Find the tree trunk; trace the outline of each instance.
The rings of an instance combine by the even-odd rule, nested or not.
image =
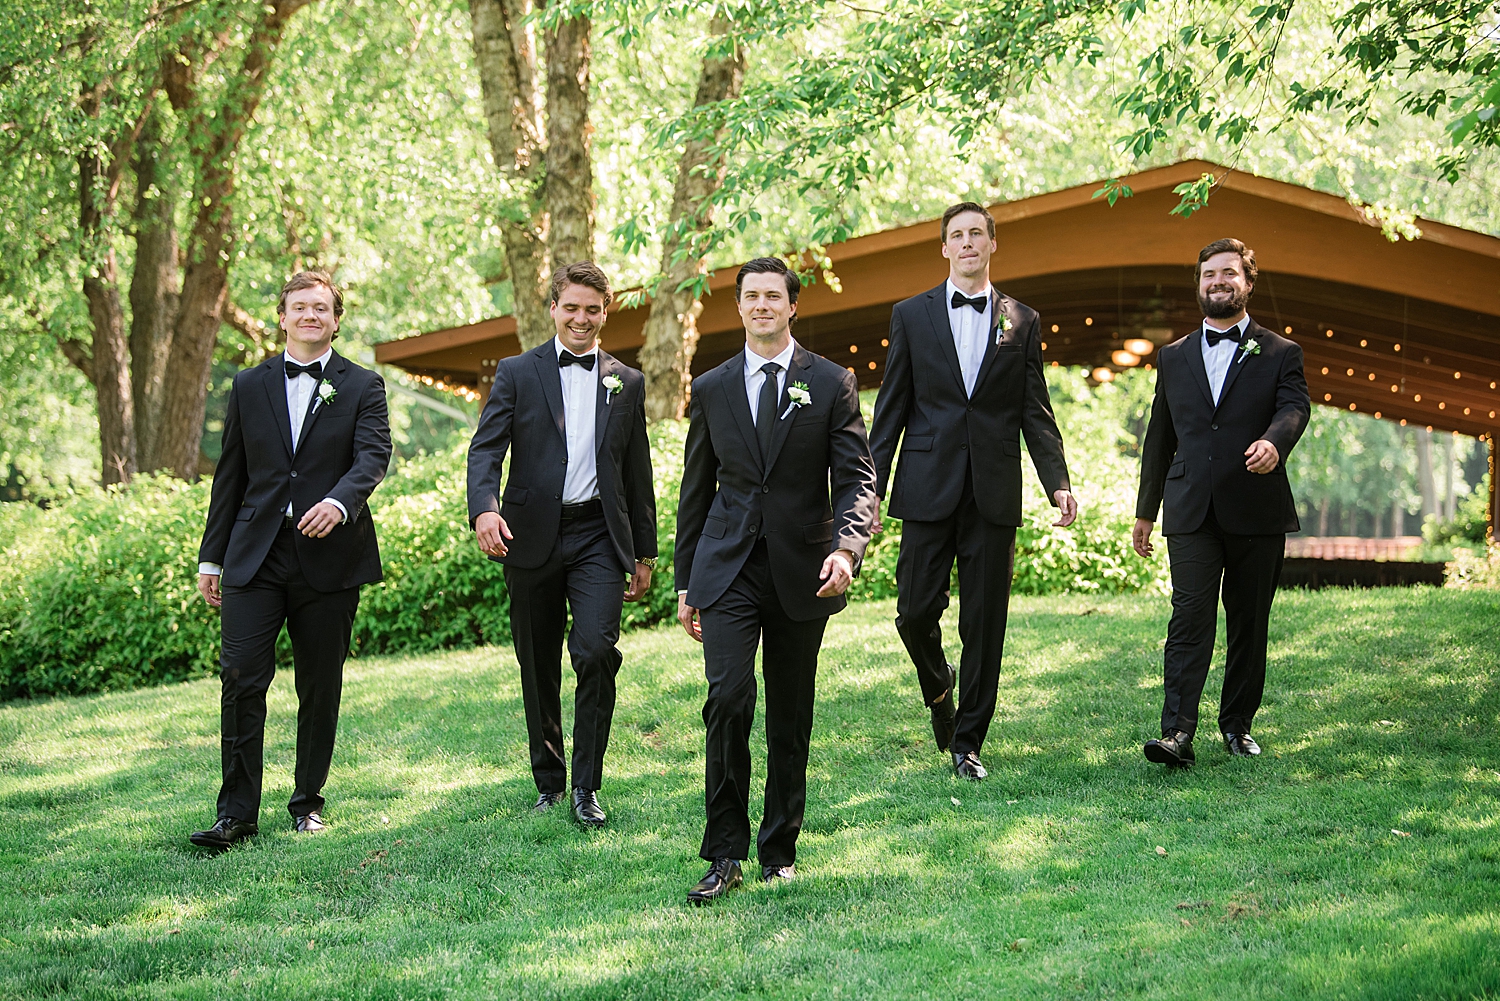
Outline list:
[[[1421,512],[1424,520],[1429,515],[1438,514],[1438,503],[1432,463],[1431,442],[1431,433],[1424,428],[1417,428],[1415,435],[1418,464],[1418,481],[1422,499]]]
[[[1326,496],[1319,502],[1318,513],[1318,537],[1326,537],[1328,533],[1328,525],[1331,500]]]
[[[1400,499],[1394,500],[1391,515],[1391,534],[1394,539],[1403,536],[1404,532],[1405,506]]]
[[[548,219],[543,197],[547,168],[543,138],[534,41],[525,20],[532,10],[531,0],[470,0],[473,48],[481,82],[492,158],[509,194],[499,213],[507,266],[511,278],[518,337],[523,350],[537,346],[554,334],[547,306],[551,266],[548,249]]]
[[[136,428],[138,469],[151,471],[164,465],[156,448],[156,427],[165,370],[170,352],[179,299],[178,250],[174,217],[177,198],[167,166],[162,163],[163,147],[160,112],[152,112],[136,146],[135,260],[129,297],[132,308],[130,336],[131,377]]]
[[[595,207],[591,161],[592,127],[589,112],[591,44],[591,21],[585,16],[564,21],[546,36],[547,89],[546,104],[545,205],[548,216],[550,257],[554,268],[593,258],[594,211]]]
[[[691,284],[704,272],[704,263],[693,247],[694,236],[708,229],[712,221],[705,201],[715,193],[722,180],[723,156],[714,146],[721,137],[721,132],[710,141],[697,138],[686,143],[680,162],[661,260],[662,277],[643,330],[644,342],[638,358],[647,383],[645,406],[648,420],[677,420],[685,415],[691,381],[690,369],[699,336],[695,321],[703,308],[695,289],[682,287]],[[737,47],[729,57],[704,57],[694,105],[700,107],[739,96],[745,71],[744,49]],[[715,37],[729,33],[728,20],[715,18],[711,31]]]
[[[1452,433],[1445,433],[1443,437],[1443,453],[1445,465],[1445,501],[1443,513],[1444,520],[1452,522],[1456,516],[1456,489],[1455,476],[1454,441]]]
[[[264,94],[267,72],[290,18],[311,0],[277,0],[262,7],[245,46],[245,57],[238,71],[230,73],[230,87],[219,105],[211,107],[196,99],[192,108],[196,178],[193,201],[194,213],[177,319],[173,331],[171,356],[165,375],[155,451],[163,466],[186,480],[197,477],[206,392],[226,295],[233,237],[232,197],[236,188],[234,154]]]

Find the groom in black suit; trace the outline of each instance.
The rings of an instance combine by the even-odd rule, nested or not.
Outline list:
[[[1147,759],[1172,766],[1192,765],[1199,706],[1215,642],[1218,595],[1221,589],[1226,616],[1227,655],[1218,722],[1226,751],[1235,756],[1257,756],[1261,750],[1249,732],[1264,689],[1269,615],[1283,561],[1286,534],[1300,527],[1286,472],[1286,459],[1309,421],[1310,407],[1300,346],[1253,321],[1245,310],[1258,276],[1254,252],[1237,239],[1220,239],[1203,248],[1197,259],[1198,301],[1205,319],[1199,329],[1162,349],[1158,358],[1155,397],[1143,447],[1133,547],[1142,557],[1151,557],[1151,531],[1165,498],[1164,524],[1173,586],[1172,611],[1164,652],[1164,698],[1160,738],[1145,743]]]
[[[860,566],[875,508],[874,477],[853,373],[803,348],[790,337],[801,282],[780,259],[762,258],[744,264],[737,276],[736,299],[746,332],[746,350],[694,380],[678,515],[675,567],[680,623],[704,648],[708,693],[703,715],[706,727],[706,826],[699,854],[713,864],[687,897],[691,903],[707,903],[742,883],[741,863],[749,852],[750,735],[756,702],[755,658],[762,642],[768,772],[757,846],[763,882],[794,878],[795,845],[803,820],[818,653],[827,619],[847,604],[843,595]]]
[[[576,685],[571,810],[580,823],[598,828],[607,820],[597,798],[616,698],[615,679],[623,659],[617,648],[623,600],[639,600],[648,590],[657,554],[655,502],[644,406],[644,376],[603,351],[597,342],[613,295],[606,275],[591,261],[560,267],[551,280],[551,308],[556,336],[533,350],[502,360],[468,455],[468,506],[481,550],[502,564],[509,594],[512,635],[520,670],[534,781],[540,795],[533,809],[543,813],[562,801],[568,786],[561,725],[561,658],[565,629]],[[512,461],[502,496],[501,469],[508,450]]]
[[[276,639],[285,623],[293,648],[298,711],[294,789],[288,808],[300,833],[324,830],[322,789],[331,765],[345,663],[361,585],[383,578],[374,526],[365,502],[384,476],[391,456],[385,389],[380,376],[349,361],[331,349],[343,311],[342,295],[327,274],[301,271],[284,285],[277,308],[287,350],[234,378],[199,559],[199,589],[208,604],[221,609],[222,782],[215,826],[189,835],[194,845],[220,850],[257,832],[261,793],[266,693],[274,676]]]
[[[983,206],[968,201],[948,208],[941,221],[941,249],[951,268],[944,284],[897,304],[892,315],[885,376],[874,412],[871,440],[879,493],[884,496],[899,439],[902,447],[887,510],[904,521],[897,567],[897,629],[914,663],[939,750],[949,749],[957,775],[977,781],[987,775],[979,755],[996,707],[1013,567],[1016,528],[1022,523],[1020,437],[1024,434],[1033,464],[1052,504],[1059,508],[1058,527],[1071,525],[1079,509],[1070,487],[1061,436],[1052,411],[1043,372],[1039,316],[1034,310],[998,292],[989,281],[989,262],[996,249],[994,220]],[[956,559],[960,589],[961,672],[956,672],[944,655],[940,619],[949,602],[949,583]],[[878,508],[872,530],[880,531]]]

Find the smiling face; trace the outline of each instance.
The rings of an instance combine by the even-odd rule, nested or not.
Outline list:
[[[326,352],[339,328],[339,320],[335,313],[334,291],[323,284],[287,293],[283,310],[279,317],[279,323],[287,338],[287,352],[295,359],[305,363],[316,359]]]
[[[1204,316],[1210,320],[1237,322],[1244,313],[1253,287],[1245,272],[1244,262],[1239,253],[1227,251],[1210,257],[1200,264],[1197,298]]]
[[[945,230],[942,250],[943,256],[949,260],[951,273],[954,278],[971,279],[987,275],[990,258],[997,248],[997,242],[989,236],[989,221],[978,212],[961,212],[950,219]]]
[[[769,357],[779,353],[790,339],[789,329],[797,307],[790,301],[786,275],[774,272],[745,274],[739,292],[738,307],[746,332],[747,340],[756,352]]]
[[[607,306],[604,294],[598,290],[581,284],[569,283],[560,293],[550,309],[557,336],[563,347],[575,354],[582,354],[594,348],[607,316]]]

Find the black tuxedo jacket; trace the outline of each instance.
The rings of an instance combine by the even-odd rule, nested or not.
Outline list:
[[[1162,348],[1158,355],[1155,399],[1142,450],[1136,517],[1154,521],[1165,498],[1164,534],[1193,533],[1202,525],[1211,503],[1217,522],[1233,534],[1274,534],[1298,531],[1299,521],[1286,473],[1287,460],[1310,418],[1310,402],[1303,369],[1302,347],[1250,320],[1245,333],[1261,347],[1257,355],[1237,349],[1215,406],[1202,355],[1202,328]],[[1245,449],[1263,437],[1276,447],[1281,461],[1270,474],[1254,474],[1245,469]]]
[[[853,373],[796,345],[778,408],[768,461],[763,464],[745,386],[743,351],[694,380],[680,494],[674,567],[677,591],[687,590],[687,604],[697,608],[711,607],[732,583],[759,537],[766,538],[774,586],[785,613],[794,621],[806,621],[838,612],[847,604],[844,596],[817,598],[823,561],[837,548],[854,553],[856,574],[869,541],[875,507],[874,474]],[[807,387],[812,402],[792,409],[789,391],[799,381]]]
[[[513,533],[506,556],[495,560],[524,570],[541,566],[551,553],[559,532],[567,458],[562,385],[554,340],[549,338],[539,348],[499,361],[495,379],[468,453],[468,500],[470,525],[484,512],[499,512]],[[604,516],[623,574],[633,573],[637,558],[657,556],[656,519],[651,462],[644,407],[645,377],[637,370],[625,365],[600,349],[594,371],[597,387],[595,411],[596,472]],[[501,467],[509,448],[511,454],[510,471],[501,497]],[[611,375],[620,378],[621,389],[611,395],[602,381]]]
[[[949,320],[945,284],[896,304],[892,314],[885,376],[875,407],[871,438],[878,493],[884,497],[899,439],[902,447],[888,509],[891,518],[938,521],[953,515],[963,491],[966,472],[972,470],[974,498],[982,517],[993,524],[1019,526],[1022,522],[1021,435],[1025,434],[1028,450],[1050,502],[1058,489],[1071,489],[1061,440],[1043,374],[1039,317],[1037,312],[991,288],[992,324],[972,397],[967,397]]]
[[[365,504],[384,476],[392,454],[384,383],[380,376],[333,352],[323,376],[336,394],[326,402],[314,391],[295,450],[291,436],[283,354],[236,374],[228,402],[221,456],[213,479],[210,505],[198,559],[223,566],[222,584],[243,587],[255,576],[281,527],[289,501],[296,519],[329,496],[339,501],[347,511],[346,521],[320,540],[296,532],[296,550],[304,577],[315,590],[330,592],[382,580],[382,569],[374,525]]]

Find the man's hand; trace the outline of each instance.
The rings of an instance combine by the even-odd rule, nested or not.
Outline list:
[[[637,562],[633,573],[630,578],[624,596],[625,601],[633,602],[641,600],[649,589],[652,576],[651,568],[642,563]]]
[[[702,643],[702,630],[698,609],[687,604],[686,593],[679,595],[678,619],[689,636],[697,642]]]
[[[1154,521],[1137,517],[1131,535],[1132,545],[1137,554],[1144,558],[1151,559],[1154,549],[1151,539],[1154,528]]]
[[[1252,443],[1244,453],[1247,458],[1246,467],[1248,471],[1258,474],[1267,474],[1273,471],[1279,465],[1279,453],[1274,445],[1267,440],[1261,439]]]
[[[825,560],[820,573],[820,579],[826,582],[817,592],[817,597],[828,597],[840,595],[846,591],[853,579],[852,570],[853,554],[846,550],[840,549],[830,554]]]
[[[344,515],[336,506],[324,500],[306,511],[298,523],[297,529],[310,538],[324,538],[343,521]]]
[[[220,587],[220,575],[199,573],[198,578],[198,589],[208,605],[215,608],[222,607],[222,597]]]
[[[497,512],[485,512],[478,516],[475,523],[477,541],[482,552],[495,557],[505,557],[509,551],[505,540],[512,540],[513,536],[504,519]]]
[[[1054,523],[1054,527],[1069,527],[1075,520],[1078,513],[1078,503],[1073,494],[1068,489],[1059,489],[1053,493],[1053,498],[1059,510],[1059,520]]]
[[[881,499],[878,495],[874,509],[871,527],[872,536],[880,534],[883,530],[883,521],[880,509]]]

